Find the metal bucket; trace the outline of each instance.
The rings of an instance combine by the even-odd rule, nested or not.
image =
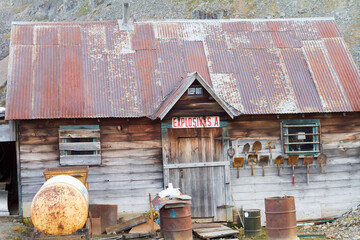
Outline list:
[[[160,209],[160,221],[161,229],[163,233],[165,240],[193,240],[192,230],[191,213],[190,202],[185,207],[173,208],[166,208],[166,206]]]
[[[261,235],[261,223],[260,210],[258,209],[247,209],[249,210],[244,210],[244,225],[245,236],[257,236]]]
[[[297,232],[296,215],[295,202],[294,197],[285,196],[287,197],[277,197],[265,198],[266,227],[268,238],[270,240],[275,239],[279,240],[283,239],[292,240],[297,240]]]
[[[72,234],[83,227],[87,219],[88,213],[89,198],[87,189],[85,187],[79,180],[73,177],[64,175],[59,175],[52,178],[45,182],[33,199],[31,206],[31,219],[36,229],[47,235],[61,235]]]

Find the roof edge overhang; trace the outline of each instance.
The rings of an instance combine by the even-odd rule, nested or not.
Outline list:
[[[246,19],[239,19],[235,18],[225,19],[168,19],[146,20],[134,20],[133,24],[134,23],[172,23],[195,22],[207,22],[209,23],[214,22],[218,23],[235,22],[264,22],[275,21],[279,22],[286,21],[335,21],[335,17],[309,17],[307,18],[280,18],[268,19],[264,18]],[[82,24],[105,23],[110,23],[108,22],[118,23],[118,20],[109,20],[107,21],[79,21],[73,22],[69,21],[61,22],[56,21],[54,22],[43,22],[21,21],[15,21],[11,22],[11,25],[59,25],[57,24],[63,25],[71,23],[78,24]]]
[[[224,110],[232,119],[240,113],[235,111],[215,93],[211,86],[207,83],[199,73],[195,71],[196,72],[188,73],[188,74],[171,93],[167,96],[158,109],[155,114],[149,118],[154,119],[158,118],[161,120],[168,114],[173,107],[179,100],[186,91],[193,83],[196,79],[204,88],[215,100]]]

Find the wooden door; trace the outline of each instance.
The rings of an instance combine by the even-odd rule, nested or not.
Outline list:
[[[205,218],[212,218],[219,221],[226,220],[226,213],[223,208],[226,204],[225,187],[225,166],[222,160],[222,128],[205,128],[203,129],[168,129],[170,158],[166,167],[169,169],[168,176],[168,182],[173,183],[174,187],[179,187],[182,192],[192,197],[192,217]]]

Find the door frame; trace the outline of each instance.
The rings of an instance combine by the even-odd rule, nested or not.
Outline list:
[[[181,166],[182,167],[191,167],[212,166],[224,166],[224,170],[225,180],[224,184],[225,196],[226,219],[227,222],[233,222],[233,217],[231,205],[232,201],[231,196],[231,182],[230,163],[230,159],[227,154],[227,152],[223,149],[227,149],[229,145],[228,125],[228,121],[220,121],[220,128],[222,128],[222,151],[221,155],[223,159],[222,161],[209,163],[198,163],[196,164],[192,163],[191,166],[187,166],[182,164],[176,164],[180,166],[176,166],[173,164],[169,164],[170,153],[169,149],[168,134],[168,129],[172,129],[172,122],[161,122],[162,145],[163,167],[163,184],[164,190],[168,185],[169,173],[169,169],[172,168]],[[217,219],[215,213],[214,221],[224,221],[224,219]]]

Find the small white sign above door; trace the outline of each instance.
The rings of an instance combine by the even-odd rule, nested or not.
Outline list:
[[[172,120],[172,128],[205,128],[220,127],[220,117],[218,116],[211,116],[207,117],[173,117]]]

